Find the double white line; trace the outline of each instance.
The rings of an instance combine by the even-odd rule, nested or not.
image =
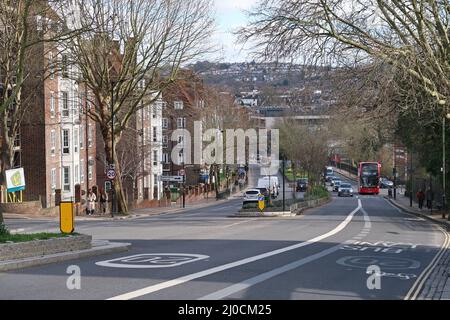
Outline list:
[[[449,247],[450,245],[450,234],[440,227],[439,228],[443,233],[445,238],[444,243],[440,250],[431,262],[427,267],[421,274],[416,281],[403,300],[415,300],[420,293],[426,281],[439,262],[441,258]]]

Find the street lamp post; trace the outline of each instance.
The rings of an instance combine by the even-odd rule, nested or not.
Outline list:
[[[445,219],[446,205],[446,147],[445,142],[446,144],[445,137],[445,117],[446,119],[445,115],[442,120],[442,148],[443,152],[442,163],[443,185],[442,206],[443,207],[442,214],[442,218]]]
[[[115,162],[115,149],[114,145],[115,141],[115,137],[114,126],[115,126],[114,119],[114,90],[115,84],[116,83],[112,82],[111,89],[111,130],[112,136],[111,141],[112,139],[111,152],[111,161],[114,166]],[[114,217],[114,214],[117,209],[116,197],[115,193],[115,189],[114,187],[110,190],[112,190],[112,201],[111,216]]]

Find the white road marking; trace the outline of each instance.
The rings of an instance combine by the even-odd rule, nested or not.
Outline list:
[[[96,265],[105,267],[120,268],[142,269],[151,268],[166,268],[179,266],[185,264],[207,259],[210,256],[194,254],[172,253],[150,253],[148,254],[141,254],[123,257],[104,261],[96,262]]]
[[[227,297],[233,294],[270,279],[274,277],[295,269],[310,262],[314,261],[339,250],[345,243],[349,243],[346,241],[338,245],[332,247],[328,249],[317,253],[299,260],[283,266],[264,273],[230,286],[218,291],[199,298],[199,300],[219,300]],[[364,222],[365,220],[364,229],[366,230],[371,228],[371,223],[370,218],[366,211],[362,208],[360,199],[358,201],[358,206],[361,206],[360,209],[364,216]],[[356,239],[359,237],[355,237],[352,239]]]
[[[443,244],[441,248],[434,258],[424,271],[420,275],[403,300],[415,300],[421,291],[424,285],[426,280],[427,280],[431,273],[439,262],[441,257],[443,256],[446,251],[450,246],[450,235],[443,229],[440,226],[439,228],[444,235],[445,239]]]
[[[303,242],[293,245],[268,252],[247,258],[223,265],[215,267],[188,275],[184,276],[164,282],[144,288],[116,296],[108,299],[109,300],[128,300],[139,297],[178,285],[200,278],[226,270],[260,260],[266,258],[290,251],[313,244],[330,237],[342,231],[352,220],[355,214],[362,208],[361,201],[358,199],[358,206],[334,229],[324,234]]]
[[[213,293],[209,294],[198,299],[199,300],[219,300],[229,296],[235,293],[246,289],[252,286],[270,279],[276,276],[287,272],[295,269],[310,262],[314,261],[339,250],[343,243],[337,245],[325,250],[304,258],[289,264],[285,265],[281,267],[259,275],[228,287]]]

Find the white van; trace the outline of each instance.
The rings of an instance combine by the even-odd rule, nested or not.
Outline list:
[[[258,179],[258,188],[262,188],[263,187],[267,188],[271,191],[272,195],[276,197],[279,195],[279,191],[280,187],[279,180],[277,176],[268,176]]]

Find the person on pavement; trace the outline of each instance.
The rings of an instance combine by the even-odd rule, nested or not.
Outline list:
[[[93,193],[92,189],[89,189],[88,198],[87,196],[88,206],[88,211],[87,215],[93,215],[95,212],[95,204],[97,199],[95,193]]]
[[[419,205],[419,209],[422,209],[425,197],[425,195],[423,191],[421,190],[419,190],[416,195]]]
[[[426,192],[426,205],[428,209],[431,209],[432,208],[432,204],[433,196],[432,192],[430,188],[428,188]]]

